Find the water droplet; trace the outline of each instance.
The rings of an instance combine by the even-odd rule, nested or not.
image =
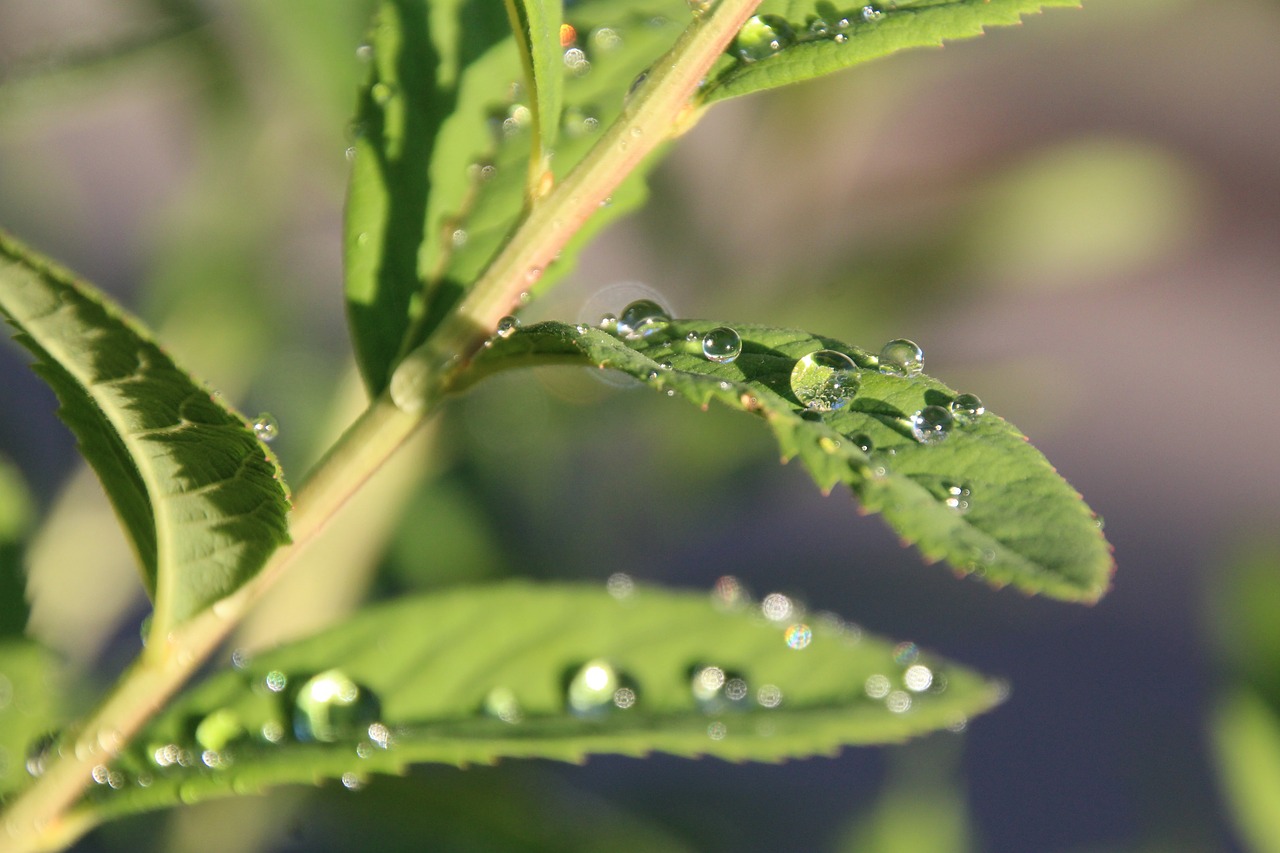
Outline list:
[[[501,318],[498,322],[496,328],[496,332],[497,337],[504,339],[510,338],[520,327],[520,320],[514,316],[508,315]]]
[[[269,691],[278,693],[284,690],[287,685],[288,681],[286,674],[278,670],[271,670],[264,678],[264,684]]]
[[[869,22],[874,22],[880,20],[883,16],[883,12],[870,5],[865,5],[861,10],[861,16],[864,21]]]
[[[624,96],[624,108],[631,103],[631,102],[645,83],[649,75],[649,70],[645,69],[638,74],[633,80]]]
[[[974,394],[959,394],[950,404],[949,409],[958,424],[967,425],[974,422],[985,413],[985,407],[980,398]]]
[[[490,180],[496,176],[497,172],[497,168],[494,164],[481,164],[478,171],[480,179],[484,181]]]
[[[772,709],[777,707],[781,704],[783,697],[782,691],[778,686],[771,684],[765,684],[760,687],[756,695],[756,700],[759,705],[767,709]]]
[[[663,359],[659,364],[659,368],[664,371],[669,371],[673,369],[673,365],[671,361]]]
[[[260,730],[261,737],[266,741],[270,743],[279,743],[284,737],[285,731],[283,725],[276,721],[267,721],[262,726]]]
[[[879,355],[879,369],[882,374],[903,377],[911,377],[920,374],[923,369],[923,351],[918,345],[908,339],[895,339],[885,344]]]
[[[230,765],[231,761],[227,755],[217,750],[208,749],[201,752],[201,762],[206,766],[212,769],[219,769]]]
[[[838,44],[845,44],[848,40],[848,36],[844,33],[836,33],[832,38],[833,41]]]
[[[388,103],[395,94],[396,90],[394,86],[385,82],[380,81],[372,85],[370,90],[370,94],[374,102],[380,106]]]
[[[356,791],[361,789],[365,786],[366,782],[358,773],[348,771],[342,774],[341,778],[341,782],[346,790]]]
[[[761,613],[768,621],[780,622],[788,619],[796,608],[792,600],[784,594],[775,592],[766,595],[761,602]]]
[[[615,572],[609,576],[606,582],[606,589],[609,595],[616,599],[621,600],[629,598],[635,592],[635,584],[630,575],[622,572]]]
[[[914,692],[921,692],[928,689],[932,685],[934,678],[932,670],[923,664],[913,664],[907,668],[903,675],[903,684],[910,690]]]
[[[847,405],[857,392],[861,382],[860,374],[852,359],[843,353],[832,350],[818,350],[807,355],[797,361],[791,373],[790,382],[792,391],[798,400],[809,410],[819,412],[837,411]]]
[[[586,55],[585,51],[577,47],[573,47],[564,51],[563,60],[565,66],[569,73],[575,76],[582,76],[588,73],[591,68],[591,64]]]
[[[354,146],[349,146],[345,148],[344,155],[348,162],[353,162],[358,152]]]
[[[583,664],[570,679],[566,691],[566,703],[570,712],[581,717],[598,717],[615,707],[627,709],[635,705],[636,699],[634,685],[609,662],[598,659]]]
[[[733,328],[722,326],[711,330],[702,337],[701,344],[703,355],[712,362],[728,364],[736,360],[742,350],[742,341],[740,336]]]
[[[93,767],[91,771],[91,776],[94,782],[100,785],[107,785],[110,772],[108,766],[100,764]]]
[[[717,741],[723,740],[727,735],[728,732],[727,727],[723,722],[715,721],[708,725],[707,730],[708,737],[712,740]]]
[[[712,602],[719,610],[738,610],[745,606],[750,600],[750,594],[738,579],[731,575],[725,575],[718,579],[712,589]]]
[[[867,678],[864,684],[864,691],[869,698],[876,699],[883,699],[889,694],[892,685],[888,677],[882,674],[873,674]]]
[[[867,434],[855,434],[851,439],[856,446],[865,453],[870,453],[874,448],[874,444],[872,439]]]
[[[717,666],[694,666],[690,672],[690,690],[696,705],[703,712],[709,714],[718,714],[728,710],[748,710],[750,691],[747,682],[740,674],[725,670]]]
[[[618,320],[617,316],[611,313],[605,313],[598,322],[598,327],[602,330],[613,333],[617,330]]]
[[[784,638],[787,646],[792,649],[799,650],[805,649],[810,645],[813,635],[811,628],[807,624],[801,623],[796,623],[789,626],[784,633]]]
[[[671,319],[667,311],[653,300],[641,299],[629,304],[617,319],[617,331],[630,341],[644,338],[667,327]]]
[[[163,768],[172,766],[178,762],[180,754],[180,747],[171,743],[157,747],[153,750],[152,759],[157,766]]]
[[[971,495],[971,491],[968,487],[957,484],[945,484],[947,496],[944,500],[944,505],[951,509],[963,514],[968,511],[970,506],[969,499]]]
[[[902,666],[907,666],[916,662],[919,656],[919,650],[917,645],[912,642],[905,642],[895,645],[893,652],[895,662]]]
[[[817,38],[823,38],[827,37],[830,31],[830,24],[824,19],[819,17],[810,22],[807,29],[810,36]]]
[[[464,229],[455,229],[451,235],[451,244],[455,249],[464,247],[467,243],[469,238],[468,232]]]
[[[334,742],[342,738],[355,737],[380,717],[378,700],[370,691],[360,686],[341,670],[333,669],[316,675],[302,685],[295,700],[293,723],[295,736],[301,741]]]
[[[753,62],[763,60],[776,54],[795,41],[794,33],[784,19],[770,15],[756,16],[748,19],[738,34],[733,44],[734,52],[742,62]]]
[[[223,708],[213,712],[202,719],[195,729],[195,738],[198,744],[207,750],[220,751],[229,743],[243,735],[245,730],[237,714],[230,709]]]
[[[275,418],[269,413],[264,412],[259,414],[253,423],[252,428],[256,436],[260,441],[269,442],[275,439],[279,433],[279,427]]]
[[[1104,517],[1100,514],[1095,513],[1094,517],[1094,521],[1096,526],[1099,531],[1104,530],[1105,526],[1105,521]]]
[[[524,716],[523,711],[513,691],[506,687],[499,686],[490,690],[485,698],[483,708],[485,714],[506,723],[514,724],[522,721]]]
[[[27,751],[25,766],[28,773],[33,777],[38,777],[42,775],[56,756],[55,751],[59,735],[55,732],[49,732],[37,738],[30,746]]]
[[[372,45],[367,43],[362,43],[356,48],[355,53],[356,59],[361,62],[366,63],[372,60],[374,56],[374,49]]]
[[[586,324],[580,323],[575,325],[575,332],[579,335],[584,335],[589,331],[589,327]]]
[[[892,690],[885,698],[885,704],[889,711],[900,714],[904,713],[910,709],[913,701],[911,695],[905,691],[899,690]]]
[[[917,440],[923,444],[938,444],[947,438],[954,423],[954,419],[949,410],[940,406],[932,405],[925,407],[913,415],[910,420],[912,433]]]
[[[719,389],[723,391],[729,391],[732,386],[730,382],[723,380],[718,383]]]
[[[591,33],[590,40],[591,46],[597,50],[603,52],[607,52],[615,50],[622,46],[623,40],[616,30],[610,27],[601,27],[596,29]]]

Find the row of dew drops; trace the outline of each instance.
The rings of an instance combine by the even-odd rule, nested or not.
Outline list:
[[[861,371],[850,356],[836,350],[820,349],[799,358],[791,371],[790,386],[796,398],[810,413],[829,413],[845,408],[854,398],[862,384]],[[975,394],[961,393],[946,406],[933,404],[924,406],[908,418],[906,423],[915,439],[922,444],[933,445],[943,442],[957,426],[974,425],[985,413],[985,405]],[[598,324],[601,329],[630,340],[640,340],[665,330],[672,320],[668,312],[654,300],[642,299],[628,304],[619,315],[606,314]],[[886,343],[875,360],[878,371],[884,375],[907,378],[920,375],[924,366],[924,353],[917,344],[907,339],[896,339]],[[721,326],[703,333],[689,332],[687,341],[700,346],[702,355],[712,363],[732,364],[743,352],[743,342],[739,333],[731,327]],[[498,321],[494,339],[509,339],[521,327],[518,318],[508,315]],[[859,435],[856,442],[865,453],[873,450],[870,438]],[[588,328],[580,323],[575,330],[583,335]],[[658,365],[665,370],[672,369],[669,360]],[[655,381],[660,374],[653,370],[648,378]]]
[[[267,719],[255,732],[258,743],[281,744],[290,736],[297,743],[355,743],[355,757],[365,760],[394,745],[397,735],[381,718],[381,702],[375,693],[338,668],[316,674],[296,685],[297,680],[282,670],[271,670],[253,683],[257,691],[286,698],[290,704],[289,731],[283,717]],[[149,786],[169,773],[193,769],[222,772],[236,764],[236,747],[252,735],[236,711],[223,707],[203,717],[194,727],[190,743],[153,743],[144,748],[148,769],[131,774],[102,762],[91,769],[92,778],[102,791]],[[745,673],[713,663],[698,662],[686,669],[689,693],[696,709],[713,718],[706,728],[706,737],[720,741],[730,734],[725,713],[776,709],[784,705],[784,690],[773,682],[753,686]],[[563,683],[564,710],[580,719],[599,720],[643,706],[641,688],[627,672],[606,658],[594,658],[573,669]],[[767,625],[781,627],[781,639],[787,648],[800,652],[811,647],[816,638],[802,602],[776,591],[755,602],[745,585],[733,575],[719,577],[711,591],[712,604],[720,611],[749,613]],[[920,696],[945,692],[947,676],[922,662],[915,643],[901,643],[893,649],[894,670],[868,675],[861,688],[866,698],[895,714],[908,713]],[[480,710],[483,715],[508,724],[519,724],[527,718],[514,690],[498,684],[486,692]],[[855,646],[863,640],[861,628],[829,612],[813,615],[821,637]],[[60,749],[56,732],[38,739],[27,754],[26,769],[34,777],[42,775]],[[622,603],[639,593],[631,576],[621,572],[609,576],[605,590]],[[342,774],[341,784],[353,790],[364,786],[367,774],[352,771]],[[754,727],[756,737],[774,734],[773,722],[763,718]],[[242,671],[249,664],[246,654],[234,652],[231,664]],[[199,799],[198,788],[178,789],[182,798]],[[960,732],[967,722],[958,717],[949,728]]]
[[[885,10],[874,4],[865,5],[850,13],[839,13],[829,4],[819,3],[819,7],[829,7],[824,14],[810,18],[806,27],[798,32],[783,18],[773,15],[757,15],[749,18],[737,35],[732,47],[734,55],[743,63],[753,63],[772,57],[797,44],[821,41],[829,41],[839,44],[847,43],[851,32],[859,26],[877,23],[885,17]],[[897,4],[889,4],[890,9]]]

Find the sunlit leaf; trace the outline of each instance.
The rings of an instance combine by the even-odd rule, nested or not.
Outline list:
[[[493,340],[474,362],[468,381],[477,381],[491,371],[541,364],[587,364],[621,371],[670,396],[679,395],[705,407],[713,401],[763,417],[775,434],[784,460],[798,456],[823,490],[848,484],[865,510],[877,512],[929,560],[948,560],[958,572],[974,574],[991,583],[1068,600],[1094,601],[1106,591],[1114,564],[1096,516],[1039,452],[1010,424],[989,411],[969,419],[948,412],[961,402],[958,392],[927,376],[889,376],[877,369],[878,356],[837,341],[799,331],[738,324],[742,352],[732,362],[718,363],[704,356],[704,335],[721,324],[711,321],[683,320],[666,324],[651,334],[630,339],[583,326],[542,323]],[[804,404],[792,375],[805,355],[833,350],[850,358],[857,391],[843,407],[824,412]],[[941,416],[943,427],[920,438],[912,417]]]
[[[288,498],[277,463],[244,420],[180,369],[136,324],[97,292],[0,231],[0,310],[19,333],[18,340],[36,355],[35,368],[60,397],[62,417],[78,438],[81,450],[98,475],[138,555],[145,584],[155,599],[153,630],[165,631],[232,591],[255,574],[272,551],[287,539]]]

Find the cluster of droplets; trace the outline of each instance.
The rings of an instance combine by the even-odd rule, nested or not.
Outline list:
[[[908,712],[921,695],[943,693],[947,687],[947,681],[944,675],[921,661],[918,647],[914,643],[906,642],[896,646],[893,651],[893,662],[897,668],[896,672],[873,674],[866,679],[863,686],[864,693],[869,699],[880,702],[892,713],[900,714]]]
[[[749,18],[737,35],[731,47],[732,53],[743,63],[759,62],[781,53],[793,45],[810,42],[827,41],[844,44],[858,27],[876,23],[884,18],[885,12],[877,5],[867,4],[850,14],[837,15],[829,19],[819,16],[811,18],[805,27],[798,32],[783,18],[773,15],[757,15]]]

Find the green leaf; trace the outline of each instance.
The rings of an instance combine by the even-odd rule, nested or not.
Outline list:
[[[59,396],[62,417],[79,440],[81,450],[98,475],[138,555],[145,585],[156,601],[153,630],[163,633],[232,591],[256,573],[275,548],[287,541],[288,495],[277,463],[243,420],[174,364],[137,324],[95,290],[0,231],[0,310],[18,331],[18,340],[37,356],[35,368]]]
[[[554,150],[559,131],[563,101],[565,66],[561,44],[561,25],[563,21],[563,3],[556,0],[506,0],[525,72],[526,84],[533,93],[532,103],[534,143],[531,165],[531,181],[538,181],[545,167],[544,163]]]
[[[25,786],[33,779],[27,768],[39,771],[48,755],[42,756],[40,747],[51,747],[53,730],[62,720],[61,696],[58,661],[53,653],[27,638],[0,638],[0,796]]]
[[[23,636],[29,613],[25,592],[26,584],[23,560],[26,539],[33,515],[32,501],[25,483],[17,469],[6,458],[0,457],[0,638]]]
[[[1078,0],[902,0],[858,6],[842,11],[825,0],[765,0],[758,9],[760,22],[753,19],[730,51],[736,55],[721,62],[703,92],[704,104],[819,77],[908,48],[942,45],[944,41],[973,37],[982,34],[986,27],[1019,23],[1022,17],[1048,7],[1080,5]],[[751,62],[738,58],[741,51],[758,58]]]
[[[1229,810],[1242,837],[1250,849],[1262,853],[1277,853],[1280,849],[1280,824],[1276,819],[1275,808],[1280,799],[1280,721],[1269,707],[1252,691],[1241,689],[1227,695],[1214,714],[1212,731],[1219,773]]]
[[[963,721],[996,705],[1004,689],[968,670],[864,634],[832,615],[794,613],[772,622],[742,597],[633,587],[512,583],[410,599],[368,609],[340,627],[252,660],[240,671],[222,671],[180,697],[144,731],[115,767],[128,781],[146,776],[149,785],[101,791],[84,807],[102,817],[261,789],[272,785],[402,772],[412,762],[485,763],[504,757],[540,757],[580,762],[591,753],[709,755],[732,760],[772,760],[836,752],[844,745],[891,743]],[[706,667],[718,667],[723,685],[707,675],[701,707],[693,691],[694,678]],[[325,697],[346,694],[346,712],[321,714]],[[583,703],[580,715],[568,711],[569,696]]]
[[[428,336],[499,251],[525,211],[532,128],[519,98],[513,98],[513,85],[521,78],[518,50],[507,23],[482,4],[435,3],[424,13],[421,0],[384,0],[370,34],[371,77],[360,95],[352,147],[353,164],[346,210],[344,246],[348,317],[358,363],[370,393],[381,393],[399,359]],[[589,72],[564,72],[562,120],[551,168],[557,180],[577,164],[622,109],[625,93],[638,74],[670,46],[681,31],[676,19],[658,18],[645,8],[618,14],[614,3],[575,4],[570,17]],[[543,291],[572,270],[578,252],[600,228],[640,205],[644,198],[644,175],[638,170],[615,193],[611,203],[592,217],[535,285]],[[670,1],[652,5],[666,10]]]
[[[713,363],[702,354],[702,336],[719,323],[684,319],[646,337],[626,341],[598,329],[545,322],[496,339],[477,357],[465,382],[469,384],[496,370],[550,363],[587,364],[621,371],[670,396],[680,395],[706,408],[712,400],[761,416],[776,434],[784,461],[798,456],[824,491],[847,483],[867,511],[880,512],[905,540],[914,543],[928,561],[947,559],[960,574],[973,573],[995,586],[1012,585],[1024,591],[1067,600],[1095,601],[1106,591],[1113,568],[1110,548],[1095,516],[1078,495],[1014,426],[988,411],[966,426],[957,422],[943,441],[925,444],[916,439],[908,419],[927,406],[948,407],[958,393],[928,376],[902,377],[879,373],[876,355],[836,341],[798,331],[751,325],[737,325],[743,352],[731,363]],[[860,370],[861,386],[851,403],[836,411],[821,414],[802,406],[790,384],[797,360],[823,348],[847,354]]]

